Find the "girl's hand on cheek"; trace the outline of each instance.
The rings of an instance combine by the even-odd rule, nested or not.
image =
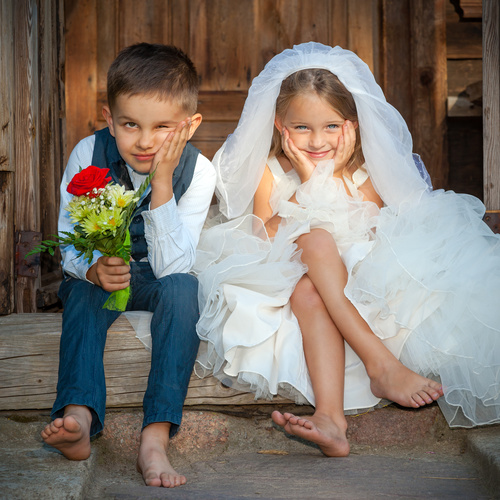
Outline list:
[[[304,183],[309,180],[316,165],[294,145],[293,141],[290,137],[287,129],[283,127],[282,136],[282,148],[284,153],[287,157],[300,178],[302,183]]]
[[[342,135],[340,135],[334,157],[335,163],[335,172],[341,172],[345,168],[354,151],[356,142],[356,135],[354,126],[352,122],[346,119],[342,127]]]

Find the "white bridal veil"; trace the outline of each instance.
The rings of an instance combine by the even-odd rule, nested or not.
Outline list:
[[[338,47],[334,48],[310,41],[284,51],[273,58],[253,81],[237,128],[216,154],[213,160],[217,173],[217,193],[220,203],[220,211],[229,219],[239,216],[248,208],[264,170],[271,143],[275,113],[275,104],[283,79],[300,70],[310,68],[320,68],[328,70],[335,74],[353,96],[357,107],[363,153],[366,161],[366,167],[376,190],[387,205],[395,205],[418,200],[429,187],[417,168],[412,156],[412,139],[405,122],[397,110],[388,103],[368,66],[352,52]]]

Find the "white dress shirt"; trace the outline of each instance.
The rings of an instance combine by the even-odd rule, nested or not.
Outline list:
[[[177,204],[174,197],[162,206],[143,212],[145,235],[148,248],[148,259],[155,276],[159,278],[174,273],[189,272],[194,263],[196,247],[214,192],[216,176],[214,167],[207,158],[199,154],[197,160],[193,177],[189,187]],[[69,213],[65,208],[73,196],[65,190],[72,178],[79,170],[91,165],[96,136],[92,135],[79,142],[71,154],[61,182],[61,198],[58,225],[58,231],[73,232],[74,223],[70,221]],[[95,250],[91,264],[82,257],[77,257],[78,253],[73,246],[61,246],[63,272],[86,281],[86,273],[102,254]],[[139,188],[147,174],[139,174],[127,165],[132,183],[135,189]],[[149,186],[143,198],[151,191]]]

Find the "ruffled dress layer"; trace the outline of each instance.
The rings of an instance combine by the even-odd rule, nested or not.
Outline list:
[[[255,393],[257,398],[270,398],[278,394],[301,403],[314,403],[314,396],[306,365],[299,325],[291,310],[289,300],[295,286],[307,270],[293,241],[313,228],[323,228],[332,234],[349,274],[345,294],[389,350],[407,366],[418,373],[442,382],[445,394],[438,402],[450,426],[469,426],[500,422],[500,239],[482,221],[484,206],[475,197],[442,191],[428,192],[417,205],[402,206],[396,214],[389,206],[380,210],[372,203],[363,201],[357,189],[368,177],[363,170],[357,170],[352,181],[333,178],[333,162],[320,163],[309,181],[301,186],[295,171],[285,174],[276,159],[268,162],[276,183],[270,205],[284,219],[274,238],[268,238],[261,221],[251,214],[221,224],[220,217],[201,236],[195,270],[199,280],[200,319],[197,329],[202,342],[195,370],[200,377],[212,373],[228,386]],[[381,401],[371,393],[369,380],[361,360],[346,343],[346,367],[344,409],[348,412],[373,407]],[[295,191],[298,205],[287,201]]]

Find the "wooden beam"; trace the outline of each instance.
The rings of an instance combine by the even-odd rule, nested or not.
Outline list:
[[[14,169],[15,165],[14,156],[14,121],[13,117],[14,81],[13,77],[14,69],[13,27],[14,11],[14,3],[9,0],[0,0],[0,17],[2,21],[0,25],[0,198],[2,202],[0,206],[0,315],[11,314],[14,310],[14,188]]]
[[[39,54],[38,37],[38,17],[39,13],[36,0],[19,0],[14,11],[14,43],[15,65],[14,69],[15,81],[15,129],[14,133],[16,169],[15,192],[15,228],[17,233],[36,233],[40,232],[39,177],[39,90],[39,73],[38,58]],[[32,266],[32,275],[17,273],[15,296],[16,312],[36,312],[36,292],[40,283],[40,274],[36,266]]]
[[[446,0],[413,0],[410,4],[411,40],[411,77],[413,106],[412,115],[412,121],[409,125],[414,141],[414,151],[421,155],[432,180],[434,188],[446,188],[448,177],[446,113],[447,87],[446,42]]]
[[[60,335],[62,326],[62,313],[40,313],[38,314],[14,314],[0,318],[0,410],[43,409],[50,409],[56,396],[57,373]],[[141,406],[150,366],[150,354],[136,337],[133,328],[125,317],[121,315],[109,330],[104,356],[107,390],[107,407]],[[200,378],[192,374],[185,405],[241,405],[291,402],[283,398],[277,397],[273,401],[255,400],[253,394],[240,392],[224,386],[214,377]]]
[[[484,200],[487,210],[500,210],[500,170],[499,166],[500,152],[500,3],[496,0],[484,0],[483,5],[483,125],[484,187]]]

